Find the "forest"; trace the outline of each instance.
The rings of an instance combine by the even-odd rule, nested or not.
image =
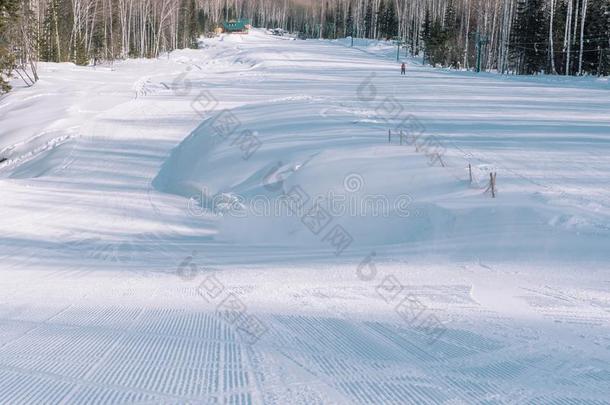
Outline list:
[[[9,91],[8,75],[17,75],[30,86],[37,80],[36,63],[40,61],[65,62],[87,65],[131,57],[153,58],[174,49],[198,46],[196,40],[201,35],[209,35],[220,22],[236,18],[250,18],[256,27],[279,28],[300,33],[302,37],[332,39],[346,37],[399,40],[411,55],[423,55],[424,61],[436,66],[483,70],[509,74],[606,75],[610,72],[610,0],[330,0],[326,1],[288,0],[0,0],[0,92]]]

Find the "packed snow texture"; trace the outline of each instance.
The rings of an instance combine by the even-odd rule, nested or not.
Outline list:
[[[156,60],[128,60],[95,67],[41,63],[41,81],[31,88],[19,87],[0,99],[0,181],[3,189],[0,254],[0,403],[226,403],[235,404],[460,403],[607,404],[610,393],[610,92],[607,79],[506,76],[429,68],[407,57],[407,74],[402,78],[390,43],[311,40],[287,40],[255,29],[252,33],[201,40],[199,50],[175,51]],[[489,188],[490,173],[496,173],[495,199]]]

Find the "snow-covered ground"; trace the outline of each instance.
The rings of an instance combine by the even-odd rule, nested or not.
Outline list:
[[[392,45],[372,42],[350,49],[345,41],[292,40],[255,31],[249,35],[204,39],[199,50],[177,51],[157,60],[131,60],[95,68],[42,63],[40,83],[0,98],[0,213],[0,403],[188,403],[273,404],[500,403],[607,404],[610,393],[610,86],[603,78],[515,77],[431,69],[408,59],[407,75],[401,78]],[[496,173],[496,199],[488,189],[490,172]]]

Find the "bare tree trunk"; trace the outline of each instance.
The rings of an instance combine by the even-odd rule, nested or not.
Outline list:
[[[555,60],[554,51],[554,44],[553,40],[554,32],[554,16],[555,0],[550,0],[550,10],[549,33],[549,51],[550,57],[551,73],[556,74]]]
[[[580,32],[580,39],[579,60],[578,75],[582,75],[582,61],[583,57],[584,39],[584,30],[586,17],[587,7],[588,0],[583,0],[582,3],[581,21]]]
[[[468,2],[467,7],[466,21],[465,36],[465,40],[464,53],[463,64],[464,68],[468,69],[468,57],[469,41],[470,21],[470,13],[471,9],[470,6],[470,2]]]
[[[573,0],[569,0],[567,9],[566,13],[567,13],[565,29],[564,36],[564,52],[566,53],[565,70],[565,75],[570,75],[570,65],[571,37],[571,29],[573,9]]]

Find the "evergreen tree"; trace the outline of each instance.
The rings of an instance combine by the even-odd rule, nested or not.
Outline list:
[[[208,17],[206,13],[204,13],[204,11],[200,9],[197,13],[196,19],[197,23],[197,32],[201,33],[204,32],[208,31]]]
[[[389,1],[387,5],[383,6],[384,2],[382,0],[380,7],[380,17],[379,29],[381,37],[390,38],[397,36],[398,32],[398,23],[395,9],[394,5],[394,1]]]
[[[334,39],[336,36],[336,23],[335,16],[332,6],[331,8],[327,1],[324,10],[325,8],[324,26],[322,27],[323,31],[323,38],[329,38]]]
[[[422,39],[425,45],[424,59],[429,61],[433,65],[440,64],[444,66],[457,66],[462,54],[458,39],[458,22],[453,2],[449,1],[442,20],[438,19],[431,21],[430,13],[427,8],[422,26]]]
[[[368,0],[367,3],[366,10],[363,23],[364,23],[364,33],[365,37],[370,38],[373,36],[373,13],[371,0]]]
[[[563,45],[564,35],[566,20],[567,4],[563,1],[558,1],[554,11],[554,22],[553,26],[554,30],[553,35],[553,41],[554,47],[553,51],[555,59],[555,65],[557,74],[565,74],[564,70],[565,66],[565,60],[566,54]]]
[[[431,19],[430,12],[429,8],[426,8],[424,18],[422,25],[421,35],[424,46],[424,54],[423,58],[424,62],[429,61],[429,48],[431,44],[431,38],[432,38],[431,34],[432,24]]]
[[[345,25],[344,12],[342,8],[336,7],[333,15],[334,33],[333,39],[334,38],[344,37],[348,35],[346,35]]]
[[[592,74],[600,75],[601,74],[608,74],[608,59],[610,56],[609,48],[610,34],[610,2],[606,0],[589,0],[587,11],[587,21],[584,28],[583,70]]]
[[[452,0],[449,0],[446,7],[445,12],[443,24],[444,29],[451,35],[455,35],[457,30],[457,20],[454,5]]]
[[[302,0],[252,0],[232,2],[221,0],[0,0],[0,68],[5,79],[10,68],[18,67],[18,72],[24,74],[24,68],[36,72],[32,63],[37,56],[44,61],[86,63],[92,58],[113,58],[117,55],[138,57],[155,56],[161,51],[196,46],[196,38],[203,33],[209,34],[226,18],[250,18],[256,26],[278,27],[333,39],[339,36],[363,36],[369,38],[390,38],[402,33],[411,46],[411,52],[416,54],[421,45],[424,50],[424,59],[433,64],[451,66],[474,58],[474,41],[470,34],[476,32],[487,34],[489,41],[483,54],[490,59],[485,62],[491,68],[528,74],[554,70],[557,74],[610,74],[610,0],[495,0],[491,2],[476,2],[472,0],[412,0],[407,2],[392,0],[323,0],[314,2]],[[37,13],[31,13],[26,5],[32,4]],[[2,78],[2,87],[6,90],[6,80]]]
[[[346,21],[345,32],[345,36],[353,37],[354,35],[354,22],[352,8],[351,2],[348,9],[348,13]]]
[[[0,94],[11,90],[7,80],[13,70],[15,62],[13,54],[11,50],[11,46],[8,35],[9,24],[16,19],[19,7],[19,4],[17,0],[0,0]]]
[[[458,28],[459,26],[454,5],[452,0],[449,0],[445,12],[443,26],[444,35],[443,36],[444,42],[443,46],[445,50],[445,57],[443,63],[445,65],[457,67],[462,53],[458,41]]]
[[[41,60],[45,61],[60,62],[58,44],[56,40],[58,34],[57,30],[58,22],[58,0],[49,0],[48,7],[46,15],[43,21],[39,47],[40,47],[39,52]]]
[[[547,66],[548,33],[543,0],[517,0],[516,18],[513,24],[511,47],[511,54],[517,70],[518,74],[531,74],[543,71]]]
[[[444,28],[440,20],[436,20],[431,23],[426,47],[428,54],[428,60],[433,65],[439,64],[444,65],[446,62],[449,51],[448,46],[448,41],[447,32]]]

